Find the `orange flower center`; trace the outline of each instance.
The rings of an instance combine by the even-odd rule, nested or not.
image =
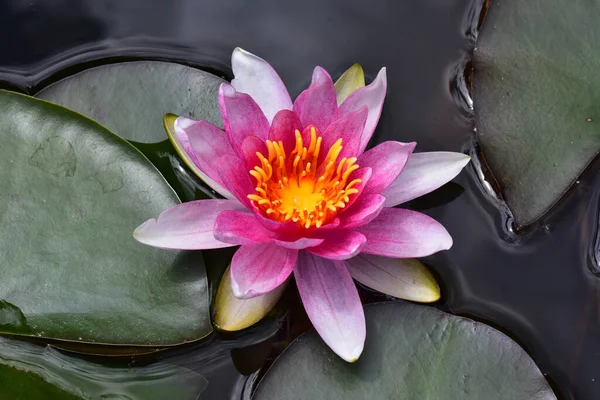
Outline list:
[[[256,193],[247,196],[263,214],[274,220],[282,222],[293,221],[307,229],[311,227],[319,227],[333,220],[339,209],[344,208],[349,201],[351,195],[359,193],[355,186],[360,183],[360,179],[349,180],[349,176],[359,167],[356,163],[356,158],[343,158],[338,162],[339,153],[343,150],[341,137],[334,143],[321,163],[318,162],[322,144],[322,137],[318,137],[316,128],[310,127],[310,145],[305,147],[300,131],[295,131],[296,144],[293,151],[287,156],[282,142],[266,141],[268,152],[267,156],[256,152],[261,164],[249,172],[256,180]]]

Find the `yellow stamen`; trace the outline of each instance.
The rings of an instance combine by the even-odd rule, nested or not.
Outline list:
[[[287,155],[282,142],[266,141],[267,157],[259,152],[256,153],[259,163],[249,173],[256,181],[256,193],[247,195],[254,205],[269,218],[281,222],[292,221],[305,228],[319,227],[332,221],[341,208],[345,208],[351,196],[360,191],[354,187],[362,182],[359,178],[349,181],[351,174],[359,168],[356,157],[338,159],[343,147],[341,138],[336,141],[328,150],[323,160],[319,163],[319,157],[323,141],[316,127],[310,127],[310,143],[306,147],[300,131],[295,130],[295,145],[293,150]]]

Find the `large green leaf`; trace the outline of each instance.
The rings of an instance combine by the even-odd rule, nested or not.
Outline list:
[[[86,342],[135,345],[170,345],[205,337],[211,330],[207,284],[200,253],[167,251],[138,244],[131,236],[136,226],[178,202],[177,197],[158,172],[143,155],[125,141],[91,120],[62,107],[15,93],[0,91],[0,246],[0,317],[0,332]]]
[[[129,368],[125,367],[107,367],[64,355],[58,351],[49,347],[43,347],[17,341],[0,338],[0,398],[14,400],[57,400],[102,399],[157,400],[173,399],[182,400],[196,400],[207,385],[206,379],[191,371],[181,367],[165,364],[154,364],[150,366]]]
[[[45,381],[40,376],[30,372],[22,371],[0,364],[0,392],[4,398],[15,400],[81,400],[81,397],[76,396],[56,386]]]
[[[600,30],[598,20],[600,13],[600,0],[505,0],[492,1],[480,34],[474,57],[473,93],[477,130],[483,153],[518,224],[527,225],[537,219],[555,203],[575,180],[600,149]]]
[[[275,362],[257,388],[255,400],[283,399],[342,400],[434,399],[439,400],[544,400],[556,399],[544,377],[532,360],[516,343],[500,332],[486,325],[441,312],[433,308],[402,302],[390,302],[366,306],[367,338],[364,351],[356,363],[350,364],[336,356],[314,332],[298,338]]]
[[[36,96],[62,105],[86,115],[102,124],[125,139],[147,143],[164,141],[166,137],[162,121],[163,115],[170,113],[206,120],[221,127],[221,120],[217,99],[219,86],[224,80],[209,73],[179,64],[154,61],[141,61],[105,65],[89,69],[55,83],[36,94]]]

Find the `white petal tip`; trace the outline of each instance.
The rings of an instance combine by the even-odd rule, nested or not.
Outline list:
[[[448,236],[447,240],[444,241],[441,247],[441,250],[449,250],[453,245],[453,240],[449,233]]]
[[[231,279],[231,288],[234,295],[237,299],[242,300],[246,300],[265,294],[263,293],[257,292],[251,289],[243,290],[237,283],[234,279]]]
[[[184,116],[180,116],[175,120],[174,125],[175,130],[183,130],[187,129],[193,125],[198,122],[198,121],[188,118]]]
[[[364,347],[364,343],[362,343],[356,347],[347,354],[346,355],[342,354],[338,354],[340,357],[349,363],[353,363],[357,361],[362,353]]]
[[[240,53],[246,55],[255,55],[247,51],[240,47],[236,47],[233,52],[234,56],[236,53]]]
[[[453,241],[452,237],[448,234],[448,237],[443,239],[439,239],[438,244],[437,242],[437,247],[432,248],[433,251],[429,254],[428,255],[434,254],[441,251],[446,251],[450,249],[453,245]],[[437,248],[437,250],[434,249]]]
[[[149,228],[153,225],[157,223],[157,219],[150,219],[145,222],[137,227],[133,232],[133,237],[137,240],[142,243],[146,243],[144,232],[146,230]]]
[[[439,287],[438,286],[436,291],[436,288],[430,288],[426,294],[424,292],[422,297],[418,299],[414,300],[414,301],[422,303],[433,303],[438,301],[441,297],[441,293],[439,289]]]
[[[247,291],[243,291],[235,280],[232,274],[231,277],[231,289],[234,295],[237,299],[244,299],[247,294]]]
[[[232,53],[232,67],[234,70],[234,74],[235,76],[235,71],[238,67],[248,63],[250,61],[264,61],[263,59],[248,51],[240,47],[236,47]]]
[[[413,301],[419,303],[433,303],[438,301],[441,297],[441,293],[440,288],[436,281],[431,276],[431,280],[426,282],[422,282],[419,287],[419,291],[409,296],[400,297],[406,300]]]
[[[227,83],[222,83],[220,86],[220,92],[223,96],[228,97],[233,97],[236,95],[236,91],[234,87],[231,84]]]
[[[463,153],[455,152],[448,152],[449,154],[450,155],[454,157],[453,159],[448,159],[448,167],[453,168],[456,173],[458,174],[471,160],[471,156],[467,155]]]

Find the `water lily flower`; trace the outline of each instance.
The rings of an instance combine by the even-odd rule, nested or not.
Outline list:
[[[239,246],[231,262],[230,276],[233,293],[239,298],[251,298],[275,290],[293,274],[305,309],[314,326],[327,345],[342,358],[350,362],[357,360],[364,348],[365,322],[363,310],[352,275],[368,284],[385,287],[386,274],[373,272],[377,257],[406,258],[422,257],[452,247],[452,238],[442,225],[428,216],[414,211],[394,207],[436,189],[455,177],[469,161],[468,155],[449,152],[413,153],[416,144],[387,141],[365,151],[379,120],[386,92],[386,71],[383,67],[372,83],[336,99],[336,91],[330,75],[321,67],[314,68],[311,85],[293,101],[277,73],[265,60],[238,48],[232,54],[233,82],[220,85],[218,98],[224,131],[206,122],[180,117],[175,121],[175,133],[186,153],[211,186],[226,198],[187,202],[167,209],[156,219],[150,219],[135,230],[134,237],[140,242],[157,247],[175,249],[206,249]]]

